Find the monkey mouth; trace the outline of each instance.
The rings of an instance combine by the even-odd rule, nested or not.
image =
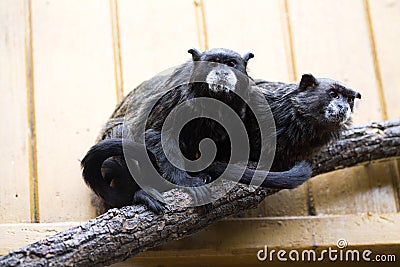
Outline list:
[[[343,124],[349,121],[351,116],[351,109],[348,107],[343,106],[341,103],[337,103],[333,101],[331,101],[325,110],[324,115],[325,118],[328,122],[338,124]]]
[[[347,122],[350,118],[350,114],[347,114],[350,112],[334,112],[327,110],[325,113],[325,117],[328,122],[339,124],[343,124]]]
[[[226,92],[234,91],[235,88],[236,87],[227,81],[222,80],[217,83],[209,83],[209,89],[213,91],[214,92],[218,93],[223,92],[228,93]]]

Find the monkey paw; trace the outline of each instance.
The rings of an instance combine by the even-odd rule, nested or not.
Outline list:
[[[213,180],[213,179],[209,174],[203,172],[199,173],[195,176],[203,180],[205,184],[208,184],[212,182]]]
[[[164,205],[164,203],[159,201],[162,201],[163,199],[162,195],[156,190],[152,188],[147,188],[148,192],[152,193],[151,194],[150,196],[146,191],[142,190],[137,191],[134,195],[133,204],[142,204],[146,206],[147,208],[153,212],[158,215],[163,213]]]

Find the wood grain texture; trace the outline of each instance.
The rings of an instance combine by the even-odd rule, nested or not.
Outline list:
[[[353,115],[354,124],[363,123],[380,120],[384,117],[384,106],[381,105],[376,67],[373,56],[373,49],[365,7],[363,0],[351,1],[340,0],[316,1],[309,0],[301,1],[289,0],[290,12],[293,30],[293,36],[295,51],[296,63],[299,74],[310,72],[318,76],[334,78],[343,82],[361,92],[363,98],[356,103],[355,111]],[[349,186],[343,188],[344,182],[338,182],[342,185],[341,189],[349,191],[352,187],[355,191],[346,198],[349,201],[339,201],[335,209],[339,212],[350,213],[354,211],[377,210],[376,206],[383,203],[388,198],[393,201],[394,196],[385,194],[396,190],[392,183],[385,183],[388,190],[376,190],[376,176],[384,176],[383,168],[378,164],[366,168],[350,169],[341,173],[341,177],[346,177]],[[320,189],[329,187],[338,188],[333,182],[325,184],[330,178],[312,180],[309,185],[310,193],[309,203],[312,208],[318,206],[318,212],[326,214],[332,211],[332,206],[326,200],[326,196],[318,193]],[[397,209],[389,200],[387,210]],[[359,184],[365,185],[361,191],[356,189]],[[368,201],[363,201],[372,196]],[[388,42],[386,37],[384,43]],[[388,177],[386,181],[392,179]]]
[[[187,51],[189,49],[197,46],[198,42],[197,38],[196,25],[193,1],[184,1],[178,0],[160,1],[156,0],[142,1],[119,0],[119,9],[121,44],[121,53],[123,61],[123,66],[124,86],[126,94],[142,82],[167,69],[178,65],[191,58]]]
[[[80,164],[79,160],[84,156],[88,148],[93,144],[99,130],[111,112],[116,102],[113,60],[112,38],[110,20],[110,7],[108,1],[99,2],[95,0],[85,1],[49,1],[39,0],[33,2],[32,12],[33,28],[33,45],[34,51],[37,124],[38,156],[39,182],[41,217],[42,222],[85,220],[93,216],[90,203],[89,192],[81,177]]]
[[[363,4],[362,0],[349,1],[343,0],[335,0],[319,1],[307,0],[301,1],[289,0],[293,32],[296,59],[299,76],[303,73],[312,73],[316,76],[332,78],[343,82],[361,92],[362,100],[357,103],[359,107],[355,107],[354,123],[359,124],[382,119],[379,105],[376,81],[367,26]]]
[[[270,194],[276,190],[262,190],[236,184],[233,194],[226,195],[215,202],[207,213],[191,208],[183,208],[177,205],[179,203],[187,205],[190,198],[188,194],[176,192],[172,190],[162,195],[169,203],[177,203],[170,205],[163,215],[156,215],[140,206],[128,206],[121,209],[113,209],[102,215],[84,224],[65,231],[21,249],[13,251],[0,259],[0,265],[22,264],[26,266],[48,265],[77,266],[102,266],[122,261],[142,251],[191,234],[200,230],[214,222],[228,216],[255,206],[264,198],[266,194]],[[224,186],[213,188],[225,192]]]
[[[288,251],[295,249],[301,250],[306,249],[314,249],[318,252],[329,247],[337,249],[336,241],[344,238],[349,244],[349,249],[357,249],[361,250],[370,249],[375,254],[395,254],[397,260],[400,255],[399,232],[395,229],[400,223],[399,214],[383,214],[379,215],[370,213],[361,215],[289,217],[284,220],[280,218],[262,218],[230,219],[219,222],[198,233],[186,238],[172,242],[155,249],[144,252],[125,262],[111,265],[116,267],[129,266],[167,266],[265,266],[269,265],[278,266],[288,266],[287,262],[279,262],[276,257],[273,261],[259,262],[255,254],[267,244],[269,251],[282,249]],[[304,266],[304,263],[289,262],[295,266]],[[329,266],[333,262],[326,261],[322,266]],[[334,262],[333,266],[338,266],[338,262]]]
[[[335,171],[331,173],[318,176],[310,180],[310,188],[314,201],[313,207],[315,214],[321,215],[336,214],[354,214],[370,212],[375,213],[394,213],[398,211],[398,202],[396,190],[394,184],[395,171],[392,167],[393,161],[372,163],[366,166],[357,166],[350,169]],[[370,174],[374,179],[366,179]]]
[[[346,214],[368,212],[397,212],[399,206],[397,173],[398,171],[394,165],[395,161],[389,161],[381,163],[370,164],[327,174],[327,175],[310,180],[310,186],[313,199],[312,203],[317,214]],[[355,126],[345,132],[341,140],[334,143],[315,157],[314,166],[324,166],[324,168],[318,168],[317,174],[320,172],[332,171],[336,169],[342,169],[343,166],[349,166],[350,162],[364,161],[369,162],[378,159],[390,157],[395,157],[400,155],[400,119],[378,123],[373,123],[361,126]]]
[[[313,248],[319,251],[330,246],[335,250],[337,239],[346,239],[351,249],[369,249],[375,253],[382,253],[399,255],[400,251],[398,226],[400,222],[400,214],[369,214],[351,215],[311,216],[288,217],[284,220],[278,217],[262,218],[227,219],[213,224],[200,232],[141,253],[130,260],[112,265],[116,267],[129,266],[159,266],[162,262],[163,266],[199,266],[221,264],[232,266],[256,264],[256,253],[266,245],[271,249],[295,249],[299,250]],[[78,227],[78,223],[55,223],[51,224],[22,224],[0,225],[0,255],[7,253],[9,249],[15,249],[33,241],[46,238],[58,231],[65,230],[70,227]],[[13,243],[4,243],[4,240],[13,240]]]
[[[26,67],[26,51],[25,46],[27,35],[25,22],[26,8],[24,0],[8,1],[0,1],[0,110],[0,121],[1,125],[0,136],[0,155],[1,161],[0,166],[1,170],[0,203],[0,223],[7,223],[30,222],[30,207],[28,145],[29,132],[28,125],[27,84]]]
[[[256,209],[246,212],[246,217],[264,217],[264,218],[280,216],[284,217],[297,216],[305,216],[309,215],[308,203],[307,200],[308,196],[307,191],[307,184],[303,184],[297,188],[289,190],[289,189],[282,190],[272,195],[267,196],[264,200]]]
[[[378,61],[382,77],[382,80],[389,118],[396,118],[400,117],[400,107],[399,103],[400,95],[400,77],[399,73],[400,65],[400,55],[399,51],[400,37],[400,25],[399,21],[400,13],[400,2],[391,0],[369,0],[371,19],[375,36],[375,43],[377,51]]]
[[[206,0],[204,4],[207,19],[210,47],[227,47],[243,54],[249,51],[253,52],[255,56],[249,63],[249,74],[254,78],[261,78],[274,81],[277,80],[288,81],[290,76],[287,64],[287,58],[284,39],[285,29],[282,20],[281,8],[278,1],[267,1],[259,0],[246,3],[242,1],[238,0],[229,1],[229,5],[225,0]]]

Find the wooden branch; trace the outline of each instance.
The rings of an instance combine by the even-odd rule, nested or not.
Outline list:
[[[400,156],[400,119],[385,121],[358,126],[354,126],[343,132],[341,138],[324,149],[313,159],[313,175],[325,173],[335,170],[353,166],[358,164],[367,163],[376,160]]]
[[[170,205],[164,215],[156,215],[141,206],[131,206],[120,209],[113,209],[81,226],[74,227],[50,237],[14,251],[0,258],[0,266],[103,266],[122,261],[142,251],[185,236],[201,230],[210,224],[227,216],[255,207],[268,195],[277,191],[275,190],[263,190],[237,184],[234,189],[235,193],[229,194],[215,202],[208,212],[203,212],[199,209],[191,208],[182,208],[176,205]],[[177,192],[172,190],[163,194],[166,199],[175,203],[184,202],[190,199],[189,195],[182,192]],[[222,190],[222,186],[215,189]]]
[[[140,206],[133,206],[110,210],[106,213],[80,226],[75,227],[45,239],[16,250],[0,258],[0,266],[103,266],[122,261],[140,252],[167,242],[187,236],[204,228],[208,225],[223,218],[257,206],[266,196],[277,192],[277,190],[267,189],[260,189],[238,184],[229,194],[215,202],[207,212],[201,212],[201,209],[187,208],[182,208],[177,205],[168,206],[169,210],[163,215],[157,216]],[[324,149],[314,160],[314,175],[331,171],[337,169],[384,158],[400,156],[400,119],[388,121],[353,127],[343,133],[341,139]],[[185,202],[190,198],[186,193],[174,191],[164,193],[164,197],[175,203]],[[223,187],[217,187],[212,190],[224,190]]]

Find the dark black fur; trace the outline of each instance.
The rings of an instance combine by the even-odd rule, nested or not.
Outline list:
[[[274,160],[270,171],[284,171],[293,167],[298,161],[310,161],[324,146],[338,138],[340,134],[351,122],[349,115],[353,110],[355,98],[361,98],[361,94],[341,83],[332,79],[322,78],[317,79],[312,74],[305,74],[298,84],[291,83],[271,82],[260,80],[256,81],[257,88],[263,93],[270,106],[275,121],[277,143]],[[261,140],[259,128],[254,116],[249,111],[246,121],[246,126],[249,136],[251,148],[250,160],[257,162],[260,154]],[[227,163],[216,162],[207,170],[211,175],[217,177],[225,170]],[[291,183],[277,186],[279,188],[293,188],[303,183],[302,179],[291,178]],[[248,168],[242,178],[242,182],[246,183],[253,176],[254,172]],[[231,172],[226,175],[235,175],[235,169]],[[330,114],[327,119],[326,113]]]
[[[123,150],[122,139],[108,139],[98,143],[91,148],[81,162],[83,169],[83,176],[86,182],[96,194],[98,194],[106,203],[110,207],[122,207],[134,203],[143,204],[156,213],[162,212],[163,204],[151,197],[143,190],[134,181],[127,167],[125,160],[120,158],[112,158],[110,157],[123,155]],[[130,152],[129,157],[140,161],[144,159],[144,154],[136,152],[142,151],[139,144],[134,142],[124,142],[125,150]],[[130,168],[135,177],[139,177],[143,174],[136,168]],[[152,193],[157,195],[157,191]]]
[[[350,117],[344,118],[353,111],[355,98],[361,98],[361,94],[335,80],[323,78],[316,78],[310,74],[304,74],[299,84],[293,84],[270,82],[260,80],[255,82],[265,96],[269,104],[274,117],[277,131],[277,144],[275,158],[271,169],[276,171],[285,170],[293,166],[297,162],[303,160],[311,160],[314,155],[325,145],[338,138],[340,134],[351,122]],[[254,120],[248,119],[248,128],[253,130],[250,138],[259,139],[257,136],[257,127]],[[324,114],[330,110],[335,105],[338,109],[337,114],[330,114],[328,119]],[[257,147],[253,147],[253,152],[257,152]],[[256,146],[258,142],[253,142]]]
[[[208,190],[196,188],[211,180],[207,173],[196,173],[191,175],[184,171],[173,166],[166,158],[161,142],[160,132],[165,119],[174,107],[183,102],[200,96],[214,98],[224,102],[233,108],[242,120],[246,121],[247,111],[245,103],[234,93],[219,86],[214,90],[210,90],[209,84],[202,82],[187,83],[188,79],[199,78],[203,75],[208,75],[191,63],[187,63],[176,69],[173,74],[160,82],[156,80],[142,84],[140,89],[143,94],[135,100],[134,106],[132,128],[135,129],[135,123],[145,120],[144,114],[140,113],[140,106],[152,105],[151,99],[159,99],[146,123],[146,147],[154,157],[153,161],[161,174],[170,181],[178,185],[189,187],[195,198],[205,199],[209,194]],[[95,145],[88,153],[82,162],[84,178],[88,185],[112,207],[118,207],[137,202],[137,195],[143,196],[139,199],[146,204],[153,211],[160,212],[161,204],[142,191],[129,174],[123,159],[108,159],[103,167],[103,176],[100,170],[104,160],[112,156],[122,156],[122,141],[117,139],[107,139]],[[199,118],[188,123],[181,131],[179,142],[171,139],[166,144],[176,151],[181,150],[183,155],[189,159],[196,159],[198,155],[198,146],[200,141],[205,138],[213,139],[217,147],[217,153],[216,160],[227,163],[230,158],[230,142],[226,132],[218,123],[208,119]],[[214,49],[201,53],[191,48],[190,52],[194,62],[201,61],[213,62],[223,64],[211,67],[224,71],[230,67],[247,77],[246,66],[248,60],[254,56],[250,53],[242,57],[235,52],[225,49]],[[302,163],[288,171],[281,173],[263,172],[263,186],[278,188],[292,188],[300,184],[309,178],[311,173],[309,165]],[[252,90],[247,79],[243,79],[237,75],[238,80],[235,91],[242,90]],[[159,90],[156,85],[163,87],[172,84],[180,84],[181,81],[185,83],[162,95],[153,94]],[[247,170],[240,182],[249,184],[253,171]],[[209,170],[214,179],[216,174],[225,167],[221,165]],[[124,184],[132,193],[118,195]],[[140,162],[140,155],[133,155]],[[133,150],[136,144],[131,141]],[[136,175],[140,175],[140,169]]]

